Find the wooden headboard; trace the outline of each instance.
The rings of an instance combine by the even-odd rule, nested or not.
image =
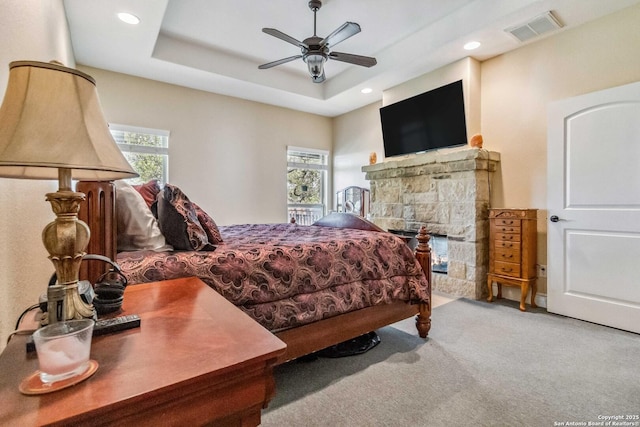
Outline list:
[[[86,197],[85,202],[80,204],[78,218],[88,224],[90,231],[90,240],[86,252],[90,254],[104,255],[115,261],[117,253],[115,203],[115,184],[110,181],[101,182],[89,181],[79,181],[76,185],[76,191],[84,193]],[[84,261],[81,265],[79,276],[80,280],[89,280],[93,285],[100,276],[109,270],[110,266],[102,261]]]

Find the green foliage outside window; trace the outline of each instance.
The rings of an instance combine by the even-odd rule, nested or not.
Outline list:
[[[115,124],[111,129],[112,134],[128,162],[132,165],[133,169],[141,176],[128,181],[133,184],[143,183],[153,179],[157,179],[162,184],[166,183],[168,168],[168,135],[131,131],[126,127],[122,128]]]
[[[322,202],[322,171],[317,170],[299,169],[289,169],[288,174],[288,203],[321,204]]]
[[[288,170],[287,176],[288,182],[288,204],[324,204],[324,190],[323,188],[327,161],[326,155],[317,153],[307,152],[300,152],[292,150],[287,152]]]
[[[134,179],[135,183],[144,183],[154,179],[164,182],[163,175],[164,165],[166,161],[166,156],[160,155],[126,152],[128,153],[123,153],[128,162],[131,164],[134,169],[140,176]]]

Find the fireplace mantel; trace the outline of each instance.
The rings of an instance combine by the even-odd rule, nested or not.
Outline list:
[[[451,294],[480,300],[486,292],[486,277],[488,261],[488,237],[489,231],[488,212],[492,177],[500,161],[500,154],[483,149],[465,147],[417,154],[400,159],[390,159],[381,163],[362,167],[371,188],[371,204],[370,213],[372,221],[382,228],[417,231],[424,224],[432,234],[446,235],[448,240],[448,274],[433,274],[433,289]]]
[[[466,148],[457,148],[438,150],[400,157],[391,158],[377,164],[363,166],[362,171],[366,173],[373,173],[390,169],[407,168],[429,165],[439,165],[444,171],[454,163],[472,161],[467,166],[467,170],[482,169],[482,165],[475,162],[480,161],[488,161],[495,165],[500,161],[500,153],[483,149],[464,147]]]

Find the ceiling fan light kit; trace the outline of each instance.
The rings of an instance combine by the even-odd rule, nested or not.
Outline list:
[[[314,14],[314,35],[302,41],[300,41],[278,30],[271,28],[262,28],[263,32],[299,47],[301,50],[301,55],[296,55],[260,65],[258,69],[266,69],[302,58],[307,65],[310,74],[314,83],[322,83],[325,79],[324,64],[330,58],[339,61],[367,67],[375,66],[377,62],[375,58],[371,57],[331,51],[331,47],[360,32],[361,28],[357,23],[347,22],[335,30],[325,38],[318,37],[316,31],[316,13],[322,5],[321,0],[312,0],[307,4]]]

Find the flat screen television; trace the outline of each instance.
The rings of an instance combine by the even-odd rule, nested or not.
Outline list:
[[[462,80],[460,80],[384,107],[380,108],[385,157],[390,157],[443,148],[463,145],[467,143],[467,137]]]

